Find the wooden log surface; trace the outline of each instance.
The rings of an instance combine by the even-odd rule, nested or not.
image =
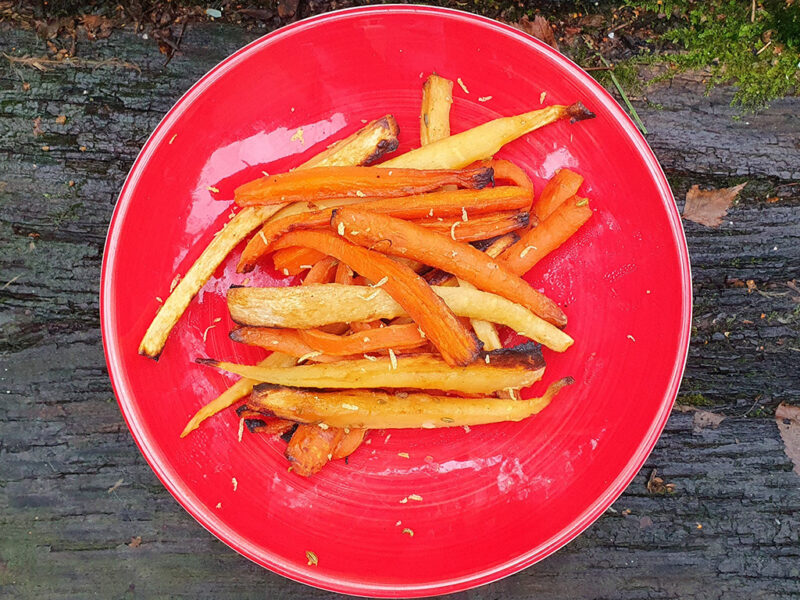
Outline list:
[[[153,43],[125,31],[80,47],[83,65],[37,69],[0,60],[0,504],[0,598],[334,598],[332,594],[302,586],[257,567],[205,532],[168,494],[142,458],[124,424],[109,384],[100,340],[98,293],[103,242],[119,189],[142,143],[172,104],[209,68],[258,35],[233,26],[209,23],[187,27],[180,51],[168,65]],[[800,276],[800,97],[776,101],[768,111],[734,120],[730,90],[718,89],[706,97],[700,79],[687,75],[650,89],[636,108],[651,132],[648,139],[668,174],[680,208],[691,184],[719,187],[750,181],[718,230],[686,222],[693,269],[695,312],[691,351],[679,402],[697,404],[726,418],[714,428],[693,412],[675,411],[645,467],[613,507],[575,541],[545,561],[500,582],[455,597],[464,598],[796,598],[800,596],[800,478],[786,454],[773,416],[777,403],[800,403],[800,293],[786,284]],[[31,32],[0,24],[0,51],[40,55],[44,44]],[[653,469],[676,489],[669,495],[652,494],[645,485]],[[735,282],[752,279],[758,289],[751,291]],[[40,135],[34,135],[34,119],[40,118]]]

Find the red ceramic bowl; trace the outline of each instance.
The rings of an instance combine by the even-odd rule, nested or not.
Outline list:
[[[121,410],[140,449],[165,486],[204,527],[246,557],[287,577],[329,590],[382,597],[421,596],[462,590],[512,574],[551,554],[579,534],[617,498],[641,466],[663,428],[678,389],[688,346],[691,308],[689,262],[681,224],[667,182],[647,144],[617,103],[584,72],[552,49],[507,26],[469,14],[428,7],[396,6],[347,10],[300,22],[256,41],[214,68],[175,105],[146,143],[122,190],[106,244],[101,297],[103,336],[109,370]],[[416,145],[422,79],[433,70],[451,79],[461,78],[468,91],[455,86],[452,122],[456,132],[498,116],[527,111],[546,103],[583,102],[598,118],[573,125],[562,121],[507,145],[501,155],[524,165],[539,189],[558,167],[569,167],[585,175],[584,193],[591,198],[596,215],[568,244],[538,266],[527,277],[565,307],[576,344],[562,356],[546,350],[547,374],[541,386],[568,374],[578,381],[541,414],[527,421],[453,430],[371,432],[371,443],[307,480],[287,471],[282,442],[248,434],[237,442],[237,419],[232,410],[213,418],[184,440],[177,437],[190,415],[232,382],[232,378],[192,362],[200,355],[251,363],[262,356],[256,349],[235,346],[226,336],[231,325],[224,301],[226,288],[245,279],[234,272],[239,250],[220,268],[175,328],[158,363],[137,355],[137,344],[176,274],[184,272],[230,214],[230,201],[213,198],[208,186],[220,188],[219,198],[230,198],[232,185],[260,173],[287,170],[369,120],[391,111],[401,126],[402,150]],[[295,282],[262,268],[250,284],[287,285]],[[306,550],[318,555],[319,565],[307,565]],[[421,495],[422,501],[399,502],[411,494]]]

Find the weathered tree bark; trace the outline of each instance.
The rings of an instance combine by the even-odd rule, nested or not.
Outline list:
[[[108,39],[80,45],[80,56],[88,62],[118,58],[135,66],[54,67],[43,72],[0,59],[0,392],[0,594],[9,598],[166,597],[209,598],[334,598],[269,573],[240,557],[203,530],[166,492],[139,454],[120,416],[105,370],[98,320],[98,288],[104,237],[120,186],[143,141],[176,99],[209,68],[256,36],[229,25],[188,26],[179,52],[167,66],[154,45],[130,33],[116,32]],[[525,572],[460,597],[467,598],[797,598],[800,594],[800,479],[786,456],[770,410],[779,402],[797,403],[800,398],[800,293],[785,283],[800,276],[800,97],[779,101],[762,114],[733,122],[727,89],[703,96],[703,85],[687,76],[648,91],[650,105],[636,106],[651,132],[649,139],[670,178],[679,206],[692,183],[716,187],[750,180],[719,230],[686,223],[693,267],[695,302],[694,335],[681,398],[728,417],[716,428],[698,426],[693,413],[675,413],[646,466],[609,513],[562,551]],[[0,25],[0,51],[23,48],[31,56],[45,51],[33,34]],[[646,482],[653,469],[675,486],[675,494],[659,495],[647,491]],[[757,291],[735,286],[736,280],[756,282]],[[140,547],[127,545],[141,535]]]

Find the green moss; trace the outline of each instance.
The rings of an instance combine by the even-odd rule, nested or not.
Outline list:
[[[656,62],[670,64],[671,70],[661,78],[686,70],[709,69],[708,90],[719,84],[731,83],[738,87],[731,103],[749,111],[765,108],[773,99],[797,92],[800,82],[800,5],[791,5],[782,0],[768,0],[758,3],[755,13],[751,12],[751,3],[738,0],[714,0],[707,2],[688,0],[638,2],[629,0],[628,4],[636,8],[669,16],[672,27],[660,35],[660,39],[674,44],[680,51],[655,56],[648,54],[638,55],[616,66],[615,73],[632,81],[629,71],[644,63]]]
[[[676,402],[677,404],[691,406],[701,406],[706,407],[715,406],[715,403],[700,393],[690,393],[688,394],[677,396]]]

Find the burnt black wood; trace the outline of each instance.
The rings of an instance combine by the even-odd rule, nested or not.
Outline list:
[[[143,141],[178,97],[209,68],[258,35],[233,26],[208,24],[187,27],[180,50],[167,67],[155,44],[131,33],[116,32],[109,39],[78,45],[83,60],[123,59],[137,68],[108,66],[53,67],[44,72],[0,59],[0,466],[0,596],[10,598],[331,598],[336,596],[293,583],[251,564],[204,531],[166,492],[139,454],[120,416],[105,370],[98,319],[98,290],[103,243],[118,191]],[[691,184],[718,187],[750,181],[719,230],[685,223],[693,264],[695,312],[692,346],[681,397],[727,417],[716,429],[695,427],[693,413],[676,411],[644,469],[608,513],[575,541],[544,562],[504,581],[458,596],[462,598],[800,598],[800,479],[784,452],[772,412],[779,402],[798,403],[800,396],[800,293],[785,285],[800,274],[800,97],[778,101],[763,114],[735,119],[730,90],[717,90],[706,98],[700,78],[684,77],[648,90],[648,100],[635,103],[650,132],[649,139],[669,177],[680,207]],[[44,44],[31,33],[0,24],[0,50],[9,54],[44,55]],[[645,483],[652,470],[677,487],[673,495],[650,494]],[[736,286],[735,280],[755,280],[758,291]],[[34,119],[39,117],[43,134],[34,137]],[[136,535],[143,539],[139,548],[126,545]]]

